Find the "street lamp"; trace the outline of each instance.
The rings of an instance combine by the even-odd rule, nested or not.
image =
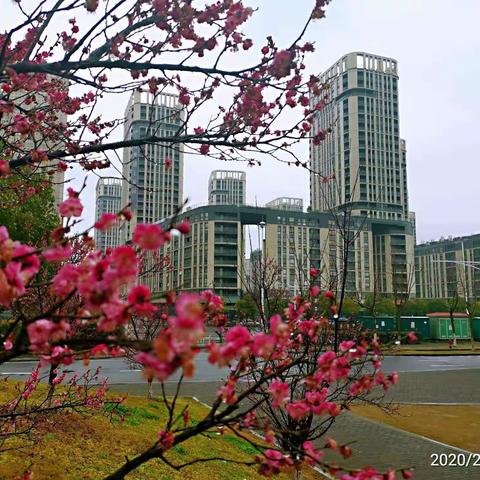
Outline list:
[[[260,279],[260,297],[261,313],[263,317],[265,313],[264,305],[265,299],[264,273],[265,275],[263,264],[264,266],[265,247],[264,243],[265,239],[264,235],[265,231],[266,222],[262,220],[259,224],[261,234],[260,237]]]

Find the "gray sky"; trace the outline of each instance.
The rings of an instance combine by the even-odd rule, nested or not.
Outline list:
[[[353,51],[363,51],[395,58],[399,61],[400,91],[401,136],[406,139],[410,206],[417,214],[417,239],[423,241],[450,235],[465,235],[480,232],[478,213],[480,202],[476,191],[480,172],[479,158],[480,140],[476,120],[480,113],[480,96],[477,85],[480,78],[480,36],[478,22],[480,15],[480,1],[474,0],[333,0],[327,11],[327,19],[314,23],[305,38],[316,43],[316,53],[308,55],[307,68],[311,73],[320,73],[344,54]],[[286,46],[294,39],[313,5],[313,0],[252,0],[245,3],[260,7],[244,30],[259,49],[267,35],[272,35],[279,45]],[[309,181],[307,173],[296,167],[287,167],[266,158],[261,167],[247,168],[247,198],[249,202],[262,204],[277,196],[299,196],[309,205]],[[240,164],[230,164],[186,156],[184,193],[193,204],[207,202],[207,177],[212,169],[239,169]],[[88,221],[93,220],[96,176],[92,176],[84,199]],[[1,32],[15,20],[14,3],[2,1]],[[125,106],[120,99],[106,106],[109,115],[121,116]],[[308,141],[297,151],[303,158],[308,159]],[[75,171],[75,185],[84,178],[84,172]]]

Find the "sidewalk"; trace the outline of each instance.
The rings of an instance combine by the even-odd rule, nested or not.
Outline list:
[[[386,352],[386,355],[480,355],[480,342],[474,342],[474,350],[472,350],[470,341],[459,341],[456,347],[449,348],[448,343],[439,341],[440,342],[428,342],[416,344],[409,344],[401,345],[397,347],[393,347]]]

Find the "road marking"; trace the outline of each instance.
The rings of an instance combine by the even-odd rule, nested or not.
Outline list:
[[[121,369],[123,370],[119,370],[119,372],[139,372],[143,370],[140,369]]]
[[[0,375],[31,375],[32,372],[0,372]]]
[[[458,365],[456,364],[430,364],[431,367],[446,367],[450,368],[461,367],[465,367],[466,365],[462,364]]]

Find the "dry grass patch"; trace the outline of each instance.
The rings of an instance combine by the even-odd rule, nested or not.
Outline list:
[[[33,471],[35,480],[59,479],[78,480],[101,479],[124,462],[125,456],[132,457],[151,445],[164,422],[166,411],[162,403],[132,396],[127,399],[122,407],[125,418],[124,422],[117,421],[113,423],[99,413],[86,417],[75,413],[56,415],[54,419],[42,425],[42,431],[38,442],[34,445],[0,454],[0,479],[11,479],[29,468]],[[188,467],[179,472],[169,467],[160,461],[154,460],[142,466],[126,478],[148,480],[239,480],[260,478],[254,467],[243,466],[226,462],[211,462]],[[238,461],[251,461],[258,452],[252,445],[231,433],[220,436],[213,434],[210,438],[199,436],[174,447],[166,456],[172,463],[183,463],[191,459],[218,456]],[[202,419],[207,410],[203,405],[188,400],[191,423]],[[11,393],[11,385],[0,382],[0,400]],[[308,469],[304,476],[304,480],[312,480],[321,478],[314,472]],[[187,400],[179,399],[179,410],[186,404]],[[290,477],[286,475],[279,477],[285,480]]]
[[[367,406],[352,406],[353,413],[414,433],[460,448],[473,452],[479,452],[480,438],[480,406],[461,406],[413,405],[400,405],[396,414],[388,414],[375,407]]]

